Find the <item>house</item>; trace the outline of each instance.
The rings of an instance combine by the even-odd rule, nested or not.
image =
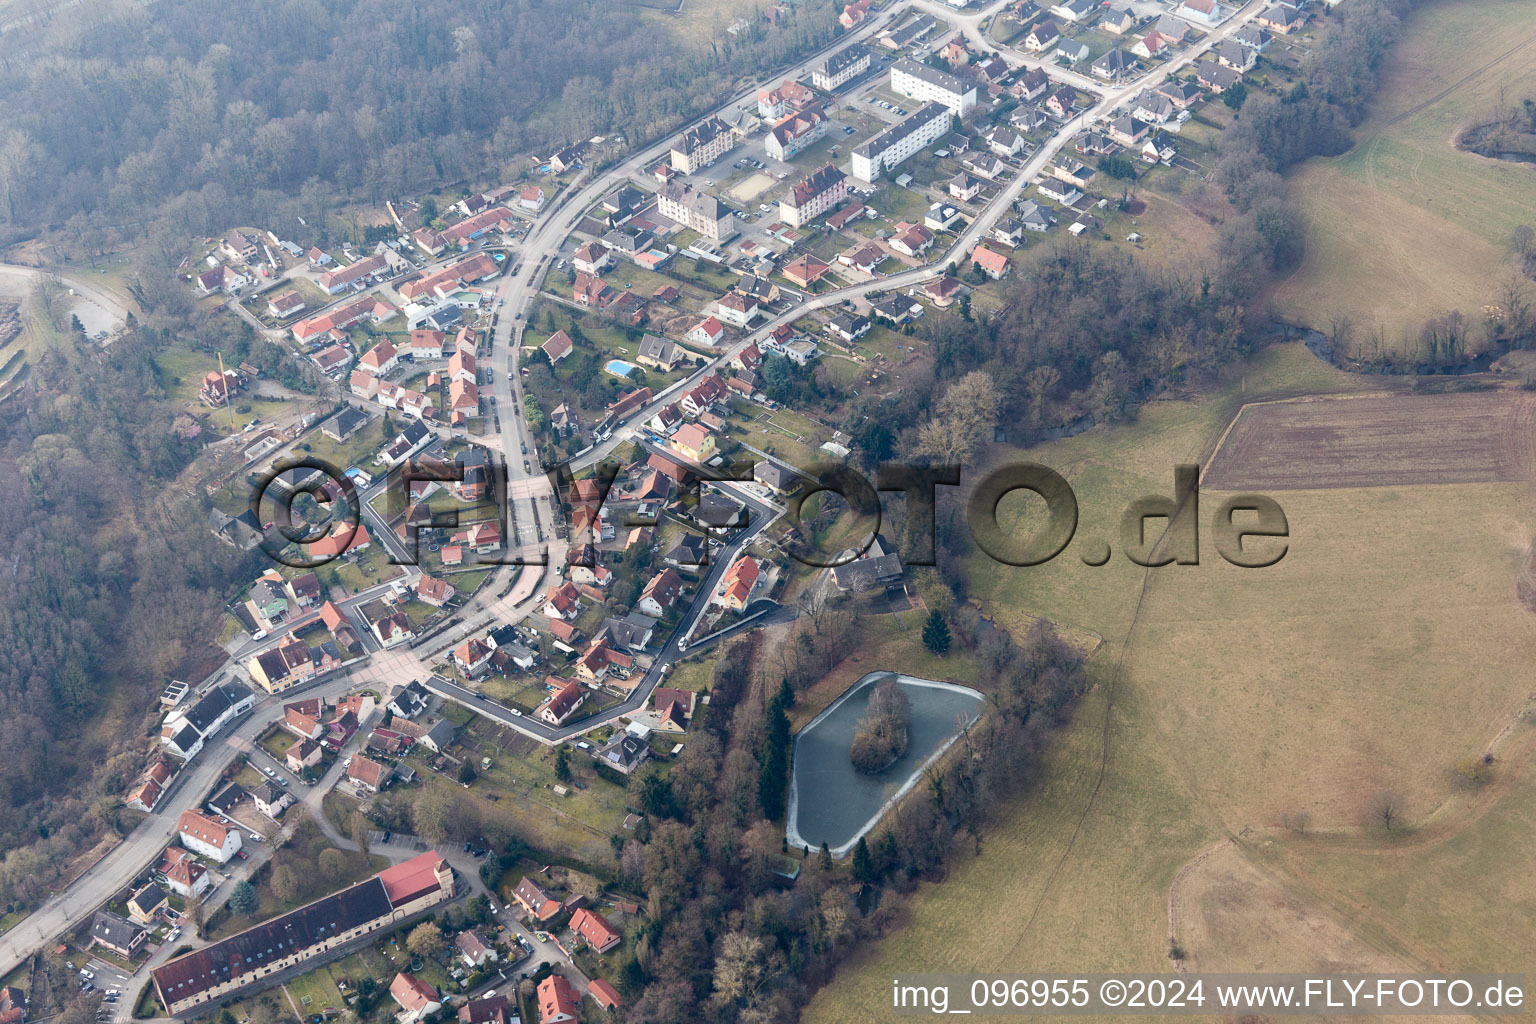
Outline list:
[[[1076,159],[1068,156],[1059,156],[1054,164],[1048,168],[1049,172],[1058,179],[1081,188],[1086,187],[1096,174],[1096,170]]]
[[[1084,21],[1100,5],[1094,0],[1063,0],[1051,7],[1051,13],[1062,20],[1074,23]]]
[[[1049,231],[1055,220],[1048,209],[1033,200],[1028,200],[1019,205],[1019,220],[1026,230],[1042,233]]]
[[[421,744],[436,753],[443,753],[451,746],[457,734],[457,727],[450,721],[445,718],[435,723],[418,739]]]
[[[1059,119],[1065,119],[1071,116],[1075,109],[1079,98],[1077,92],[1070,86],[1064,85],[1055,91],[1045,102],[1044,107],[1051,114]]]
[[[1100,20],[1099,27],[1114,34],[1123,35],[1132,31],[1140,21],[1134,11],[1128,7],[1121,7],[1106,12]]]
[[[305,301],[299,292],[295,290],[288,290],[277,295],[268,300],[267,309],[270,316],[274,319],[282,319],[295,315],[306,307]]]
[[[896,294],[872,303],[871,310],[873,314],[889,322],[898,328],[923,315],[924,310],[921,304],[909,296]]]
[[[1058,61],[1068,66],[1073,66],[1088,58],[1091,53],[1091,49],[1087,43],[1076,40],[1069,39],[1063,41],[1058,45],[1055,56]]]
[[[603,309],[616,299],[615,291],[598,276],[578,271],[572,289],[573,298],[578,304],[596,309]]]
[[[242,231],[237,229],[229,232],[219,248],[231,259],[240,262],[250,262],[258,257],[259,251],[256,243]]]
[[[1154,29],[1171,44],[1176,46],[1183,43],[1187,39],[1191,27],[1184,21],[1171,14],[1166,13],[1161,15]]]
[[[1178,115],[1178,109],[1166,96],[1149,91],[1139,95],[1131,106],[1131,116],[1149,124],[1161,124]]]
[[[293,796],[288,790],[269,781],[262,784],[251,792],[256,809],[269,818],[277,820],[288,805],[293,802]]]
[[[685,731],[694,714],[698,696],[694,691],[659,687],[652,694],[652,708],[660,720],[658,728],[664,731],[681,733]]]
[[[498,958],[494,946],[490,945],[475,930],[464,930],[455,937],[455,946],[467,966],[472,969],[480,967],[489,962],[493,962]]]
[[[1179,17],[1206,26],[1215,25],[1227,17],[1228,11],[1216,0],[1184,0],[1173,10]],[[1263,15],[1257,20],[1263,25]]]
[[[414,719],[427,709],[429,693],[419,682],[414,680],[398,691],[387,706],[393,715],[408,719]]]
[[[276,647],[253,656],[246,663],[246,667],[253,680],[270,693],[276,693],[313,678],[315,674],[307,644],[289,634]]]
[[[415,587],[416,597],[424,603],[437,608],[443,608],[456,595],[456,588],[446,581],[423,573],[418,577]]]
[[[302,774],[305,769],[313,768],[319,765],[322,757],[322,746],[314,739],[303,739],[289,747],[286,755],[285,762],[289,770],[297,774]]]
[[[1054,22],[1049,19],[1045,19],[1032,26],[1024,36],[1023,45],[1026,50],[1033,52],[1045,52],[1055,45],[1061,37],[1060,31]]]
[[[574,347],[574,343],[571,337],[563,330],[558,330],[543,343],[541,350],[553,366],[568,355]]]
[[[236,371],[228,370],[223,372],[211,371],[205,375],[199,394],[200,399],[212,408],[220,408],[228,404],[232,396],[243,389],[244,381]]]
[[[343,443],[369,423],[372,418],[368,414],[348,406],[322,423],[321,433],[338,443]]]
[[[988,132],[986,137],[991,151],[1001,157],[1014,157],[1024,148],[1024,140],[1018,133],[1007,127],[999,126]]]
[[[1013,83],[1009,90],[1010,94],[1022,101],[1031,102],[1040,98],[1050,88],[1050,79],[1043,70],[1036,68],[1029,70]]]
[[[140,925],[104,910],[98,910],[92,919],[91,930],[91,945],[99,945],[127,960],[135,955],[148,937],[148,932]]]
[[[1181,110],[1187,109],[1201,100],[1203,94],[1196,84],[1186,81],[1170,81],[1162,82],[1155,91],[1157,95],[1168,99],[1176,107]]]
[[[688,331],[686,339],[694,343],[713,347],[718,345],[723,338],[724,332],[724,326],[714,316],[710,316],[701,321]]]
[[[808,288],[830,270],[830,265],[811,254],[805,253],[785,265],[781,271],[786,279],[803,288]]]
[[[579,616],[580,610],[579,596],[575,585],[568,580],[557,587],[551,585],[542,612],[549,618],[573,621]]]
[[[1073,206],[1083,198],[1083,194],[1073,186],[1054,178],[1044,178],[1038,184],[1038,189],[1041,195],[1067,206]]]
[[[899,223],[895,226],[900,230],[887,242],[891,249],[906,256],[917,258],[933,244],[934,236],[927,228],[921,225],[903,224]]]
[[[362,355],[357,362],[359,369],[378,376],[387,375],[399,365],[399,351],[386,339],[381,339],[377,344]]]
[[[675,605],[683,590],[683,579],[674,569],[669,567],[657,574],[649,580],[635,606],[640,611],[650,617],[660,619]]]
[[[540,1015],[540,1024],[560,1024],[564,1022],[577,1020],[580,1013],[580,996],[568,980],[560,973],[553,973],[538,984],[536,992]]]
[[[409,1024],[437,1011],[442,1007],[442,998],[433,986],[409,973],[400,972],[393,980],[390,986],[390,995],[401,1008],[403,1012],[395,1016],[401,1024]]]
[[[379,602],[375,602],[361,609],[364,617],[381,646],[388,650],[414,639],[414,628],[407,613],[402,610],[389,611]]]
[[[845,342],[851,343],[869,331],[872,325],[869,319],[861,315],[846,313],[839,313],[830,320],[827,326],[827,333],[839,338]]]
[[[981,267],[984,273],[990,278],[994,280],[1000,279],[1009,273],[1010,267],[1007,257],[990,249],[984,244],[976,246],[971,255],[972,262]]]
[[[1306,14],[1284,3],[1277,3],[1267,9],[1256,17],[1255,23],[1259,26],[1281,34],[1288,35],[1300,28],[1306,22]]]
[[[1119,47],[1108,51],[1091,64],[1091,72],[1096,76],[1112,82],[1119,82],[1136,75],[1139,70],[1136,60],[1131,54]]]
[[[536,715],[541,721],[554,726],[561,726],[571,719],[586,700],[586,692],[579,681],[571,680],[565,684],[536,709]]]
[[[854,0],[854,2],[845,5],[839,17],[839,23],[846,30],[851,30],[865,19],[872,4],[872,0]]]
[[[372,793],[378,792],[386,786],[392,775],[392,768],[388,765],[371,759],[361,754],[353,754],[346,773],[347,777],[358,789]]]
[[[684,354],[680,347],[670,340],[647,332],[642,338],[637,350],[636,361],[641,365],[661,370],[665,372],[673,369],[684,359]]]
[[[986,152],[967,157],[963,162],[964,167],[988,180],[999,181],[1010,168],[1001,158],[990,152]]]
[[[716,314],[719,320],[726,324],[740,328],[746,326],[759,315],[760,307],[756,299],[732,290],[716,301]]]
[[[557,915],[561,909],[561,904],[530,877],[525,876],[514,889],[512,895],[513,899],[523,907],[526,914],[540,921],[546,921]]]
[[[953,303],[964,289],[959,279],[945,275],[923,287],[924,294],[939,308],[946,308]]]
[[[631,612],[622,619],[610,617],[605,619],[598,635],[611,642],[613,646],[630,651],[639,651],[648,646],[653,635],[657,620],[639,612]]]
[[[1009,246],[1016,247],[1021,243],[1025,229],[1021,221],[1013,217],[1008,217],[1001,220],[994,225],[992,232],[993,239]]]
[[[570,922],[572,930],[588,943],[598,953],[606,953],[621,943],[622,936],[608,921],[599,914],[582,907],[574,913]]]
[[[839,255],[838,262],[867,275],[873,275],[880,264],[888,258],[888,254],[875,243],[865,243]]]
[[[521,1024],[516,1005],[505,995],[490,995],[468,1001],[460,1006],[457,1011],[458,1024]]]
[[[467,677],[473,679],[489,669],[494,648],[481,639],[468,639],[453,650],[451,660]]]
[[[222,864],[227,862],[241,849],[240,829],[188,808],[181,816],[178,822],[178,837],[182,845],[193,852]]]
[[[584,244],[576,250],[572,257],[572,263],[578,271],[596,275],[612,264],[612,251],[605,245],[599,241],[595,241]]]
[[[186,900],[199,897],[213,887],[214,877],[193,854],[186,849],[172,846],[165,849],[156,870],[168,889]]]
[[[688,533],[682,536],[663,554],[663,560],[673,567],[695,567],[706,563],[708,542],[704,536]],[[642,608],[642,612],[649,616],[649,612]]]
[[[982,182],[978,179],[965,172],[961,172],[947,182],[948,194],[953,198],[963,202],[970,202],[981,192]]]
[[[1239,72],[1246,72],[1251,70],[1256,66],[1258,58],[1258,51],[1248,47],[1234,39],[1228,39],[1221,43],[1217,50],[1217,60],[1221,65]]]
[[[1247,47],[1262,53],[1268,46],[1272,40],[1272,36],[1264,29],[1251,23],[1239,28],[1230,38]]]
[[[1219,95],[1242,81],[1242,75],[1238,72],[1209,60],[1200,60],[1195,63],[1195,77],[1198,84]]]
[[[720,603],[728,609],[742,611],[750,602],[762,581],[760,568],[756,560],[749,556],[742,556],[728,571],[722,581],[719,593]]]
[[[536,211],[542,208],[545,201],[545,194],[542,187],[530,184],[522,188],[519,193],[519,207],[525,210]]]
[[[833,581],[840,591],[859,591],[888,586],[900,580],[904,572],[904,567],[899,556],[882,535],[876,534],[873,540],[860,557],[833,568]]]
[[[168,905],[166,894],[159,886],[152,882],[140,889],[131,896],[126,905],[130,918],[138,923],[147,925],[152,922],[161,909]]]
[[[880,37],[880,44],[890,50],[899,50],[920,41],[938,26],[934,18],[925,14],[912,19],[898,28],[888,31]]]
[[[1131,47],[1131,53],[1142,58],[1153,58],[1161,56],[1170,50],[1175,44],[1156,28],[1148,32]]]
[[[695,463],[702,464],[712,458],[716,450],[716,443],[712,432],[698,423],[687,423],[678,429],[669,440],[669,445],[682,456]]]

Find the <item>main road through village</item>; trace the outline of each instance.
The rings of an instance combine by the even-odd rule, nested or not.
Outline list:
[[[185,768],[159,806],[123,840],[61,892],[0,937],[0,974],[7,973],[59,934],[75,926],[153,862],[172,837],[180,813],[201,803],[202,797],[242,750],[251,750],[258,735],[282,714],[281,703],[297,694],[334,698],[364,687],[383,691],[419,679],[440,694],[546,743],[559,742],[630,713],[642,705],[679,653],[674,639],[689,638],[727,565],[782,511],[745,487],[731,488],[750,510],[751,522],[718,553],[676,633],[666,639],[634,693],[620,705],[557,729],[518,715],[464,687],[432,677],[429,665],[452,644],[493,622],[518,622],[539,608],[544,587],[564,560],[565,548],[553,528],[553,489],[528,452],[537,451],[523,414],[518,358],[526,318],[555,252],[590,207],[619,184],[648,170],[668,154],[670,140],[651,145],[591,179],[581,174],[533,226],[521,245],[522,259],[496,288],[499,314],[492,338],[493,392],[501,430],[488,441],[501,447],[507,468],[507,499],[515,536],[508,538],[511,549],[544,555],[539,565],[503,567],[457,615],[455,626],[423,639],[417,646],[375,651],[347,672],[261,700],[247,716]],[[577,474],[606,458],[618,445],[631,439],[655,411],[777,327],[812,312],[877,292],[909,289],[938,277],[950,262],[964,257],[986,236],[1033,179],[1084,126],[1110,112],[1142,90],[1156,86],[1249,22],[1267,0],[1250,0],[1219,27],[1154,70],[1111,88],[1046,64],[1053,76],[1098,97],[1092,106],[1063,125],[1030,156],[1014,176],[936,260],[924,266],[803,299],[662,393],[615,427],[608,439],[582,455],[570,468]],[[967,15],[930,0],[902,0],[882,19],[877,18],[781,73],[800,78],[830,50],[870,38],[916,9],[940,16],[973,41],[986,42],[981,27],[1009,1],[999,0]],[[717,114],[743,107],[756,97],[756,85],[719,104]],[[1035,57],[987,42],[1016,64],[1040,65]],[[239,676],[238,663],[230,662],[209,680]],[[383,590],[382,586],[349,600],[352,608]],[[241,659],[266,645],[248,645],[236,652]]]

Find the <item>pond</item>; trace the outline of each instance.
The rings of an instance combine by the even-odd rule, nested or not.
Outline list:
[[[925,767],[938,757],[980,714],[985,700],[979,692],[963,686],[881,671],[869,673],[812,720],[796,737],[793,753],[786,838],[792,846],[818,849],[824,841],[836,856],[845,855],[920,778]],[[894,676],[912,706],[908,749],[902,757],[879,775],[865,775],[855,770],[848,756],[853,737],[865,712],[875,683]]]

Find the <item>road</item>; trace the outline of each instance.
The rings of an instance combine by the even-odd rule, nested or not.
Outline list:
[[[79,317],[89,333],[93,335],[102,330],[110,331],[126,322],[130,309],[126,301],[98,284],[80,278],[77,273],[66,275],[24,266],[0,264],[0,294],[23,298],[30,294],[37,281],[47,273],[53,273],[65,287],[73,289],[75,294],[70,311]]]
[[[196,805],[237,754],[281,714],[281,702],[299,695],[333,698],[366,686],[382,690],[431,676],[426,663],[410,648],[374,652],[365,664],[264,700],[182,772],[170,795],[133,832],[73,884],[0,937],[0,974],[8,973],[35,949],[88,915],[155,860],[172,835],[181,811]],[[527,258],[498,284],[497,325],[492,336],[493,391],[500,428],[497,438],[508,465],[508,500],[519,546],[550,543],[551,563],[564,559],[544,524],[552,521],[549,482],[523,464],[523,447],[534,453],[522,415],[517,355],[528,310],[550,258],[587,209],[621,182],[652,167],[668,152],[670,140],[648,147],[588,183],[568,191],[529,232],[523,250]],[[1094,106],[1060,127],[933,264],[818,295],[776,316],[668,392],[689,387],[776,327],[807,313],[875,293],[914,287],[938,276],[949,260],[968,254],[1038,174],[1087,121],[1107,113],[1140,91],[1157,85],[1252,19],[1265,0],[1252,0],[1204,40],[1131,83],[1097,90]],[[515,716],[471,692],[434,679],[437,691],[544,742],[556,742],[641,707],[677,654],[670,638],[630,698],[618,707],[558,729]],[[551,578],[552,564],[527,570],[504,568],[460,618],[487,613],[516,621],[537,606],[539,588]],[[730,543],[714,564],[676,635],[689,636],[725,568],[763,526],[768,510],[759,499],[752,525]],[[616,428],[611,438],[576,461],[572,471],[579,472],[603,459],[669,398],[659,397]],[[798,78],[830,50],[870,36],[922,0],[908,0],[884,20],[869,23],[784,73]],[[969,23],[968,33],[1004,5],[1001,1],[963,18],[944,8],[944,18]],[[113,297],[83,282],[70,281],[84,297],[127,313]],[[722,113],[754,99],[756,88],[744,90],[719,106]],[[35,268],[0,267],[0,273],[35,281]],[[348,599],[355,608],[378,590]]]

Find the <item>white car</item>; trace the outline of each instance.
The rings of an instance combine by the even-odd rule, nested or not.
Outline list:
[[[523,713],[519,709],[515,708],[511,708],[509,713],[515,717],[521,717]]]

